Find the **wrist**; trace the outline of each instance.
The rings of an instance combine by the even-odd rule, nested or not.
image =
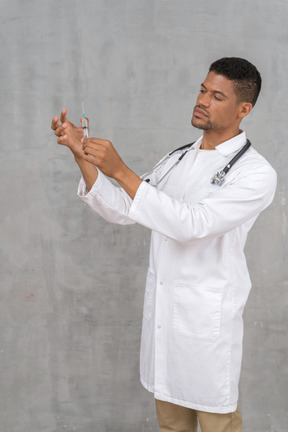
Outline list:
[[[75,162],[77,163],[80,170],[85,181],[87,190],[90,191],[98,177],[98,169],[92,164],[86,161],[80,156],[74,156]]]
[[[78,156],[74,155],[74,159],[76,163],[80,166],[87,164],[88,162],[84,160],[82,156]]]
[[[130,176],[132,172],[123,162],[123,164],[119,170],[120,171],[115,172],[113,176],[114,180],[115,180],[120,184],[125,183],[129,177],[129,174]]]
[[[115,174],[114,178],[127,193],[133,200],[135,196],[138,189],[138,188],[142,182],[142,179],[140,178],[131,170],[125,165],[119,172]]]

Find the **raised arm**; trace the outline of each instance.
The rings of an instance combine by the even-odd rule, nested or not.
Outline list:
[[[125,164],[110,141],[96,138],[83,139],[83,131],[82,127],[78,127],[68,120],[67,115],[67,111],[65,108],[61,114],[60,119],[56,115],[52,120],[51,127],[58,139],[58,144],[66,146],[70,149],[81,171],[83,178],[80,182],[78,191],[78,195],[99,214],[108,221],[114,223],[129,224],[135,222],[127,217],[131,204],[131,202],[142,180],[131,170]],[[123,189],[114,187],[106,177],[102,175],[102,171],[107,176],[116,180]],[[110,203],[113,196],[113,207],[112,209]],[[99,168],[102,179],[99,180],[99,173],[98,168]],[[102,185],[101,189],[98,185]]]
[[[222,188],[218,188],[197,204],[189,205],[189,197],[187,202],[180,202],[144,182],[138,190],[130,209],[128,216],[135,221],[170,238],[183,243],[188,243],[218,237],[238,227],[247,222],[255,220],[259,213],[271,203],[275,193],[277,177],[272,167],[267,164],[263,164],[256,167],[252,163],[249,172],[241,174],[231,182],[227,182]]]

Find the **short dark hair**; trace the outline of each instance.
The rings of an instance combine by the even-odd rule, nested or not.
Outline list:
[[[262,81],[260,73],[254,65],[248,61],[242,58],[232,57],[225,57],[213,62],[210,66],[209,71],[225,77],[230,80],[234,81],[234,89],[239,102],[250,102],[254,107],[261,89],[261,85]]]

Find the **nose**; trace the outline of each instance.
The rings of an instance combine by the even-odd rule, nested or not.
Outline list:
[[[202,105],[207,108],[210,106],[211,98],[211,96],[208,91],[207,93],[205,90],[205,92],[201,92],[198,96],[197,102],[198,105]]]

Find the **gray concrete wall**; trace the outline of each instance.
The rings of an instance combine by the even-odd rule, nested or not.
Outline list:
[[[0,305],[0,432],[57,432],[64,431],[93,432],[145,432],[157,430],[153,397],[141,388],[138,377],[138,358],[143,292],[149,245],[149,231],[139,226],[120,227],[107,224],[89,210],[75,195],[80,173],[67,149],[58,146],[50,129],[51,117],[66,107],[72,120],[77,122],[81,114],[81,104],[84,99],[86,114],[91,118],[91,134],[110,139],[128,164],[138,173],[144,172],[167,151],[197,138],[200,133],[189,125],[197,92],[211,62],[222,56],[243,56],[256,64],[262,73],[263,91],[255,110],[243,124],[253,144],[278,169],[279,185],[274,203],[257,221],[246,246],[253,288],[245,313],[245,348],[240,389],[240,405],[244,418],[244,432],[288,432],[287,333],[288,289],[287,266],[287,144],[288,86],[287,82],[288,4],[285,0],[201,0],[87,0],[83,2],[72,0],[0,0],[1,172],[1,198],[0,221],[1,242],[0,261],[1,276]]]

